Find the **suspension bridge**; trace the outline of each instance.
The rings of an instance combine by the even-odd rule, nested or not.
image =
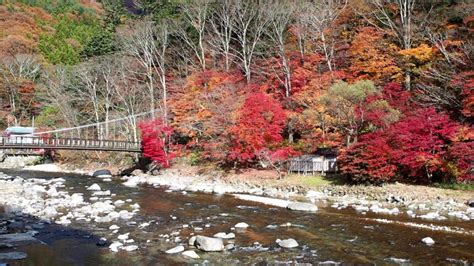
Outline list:
[[[137,129],[139,121],[154,118],[159,109],[118,118],[72,127],[43,131],[34,132],[26,134],[15,134],[0,136],[0,150],[6,150],[10,151],[19,150],[25,150],[32,153],[36,150],[66,150],[89,151],[101,151],[122,152],[141,153],[141,144]]]

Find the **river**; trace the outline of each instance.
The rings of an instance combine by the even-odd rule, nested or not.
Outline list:
[[[82,193],[87,200],[91,192],[85,188],[97,182],[103,190],[112,190],[112,201],[121,200],[140,204],[140,210],[131,220],[120,220],[109,223],[98,223],[73,220],[70,225],[47,224],[42,228],[34,229],[39,232],[35,237],[46,243],[20,246],[15,249],[28,255],[26,259],[7,262],[13,265],[139,265],[208,263],[223,265],[257,264],[261,265],[286,263],[365,264],[412,265],[433,264],[472,265],[474,261],[474,221],[451,220],[434,222],[416,220],[403,215],[392,216],[369,214],[363,215],[351,209],[338,210],[330,207],[322,207],[315,213],[296,212],[285,209],[237,199],[230,195],[216,195],[200,193],[166,192],[168,188],[147,186],[128,188],[122,185],[120,180],[115,179],[111,182],[103,182],[93,177],[61,173],[1,171],[9,175],[27,178],[44,178],[61,177],[66,178],[64,191]],[[200,259],[191,259],[178,254],[169,255],[164,252],[182,243],[188,249],[188,240],[191,235],[211,236],[219,232],[231,232],[231,228],[240,221],[251,225],[245,230],[232,231],[237,235],[234,240],[235,248],[225,252],[197,252]],[[105,237],[110,244],[120,234],[130,233],[139,250],[131,252],[122,251],[115,253],[110,251],[108,247],[97,247],[98,238]],[[418,224],[447,226],[464,230],[465,234],[461,233],[429,230],[405,225],[412,222]],[[298,242],[299,248],[285,249],[278,246],[275,240],[293,238]],[[437,242],[430,246],[420,241],[428,235]],[[113,224],[119,226],[118,232],[114,233],[108,227]],[[41,222],[31,218],[25,219],[30,224]],[[145,223],[150,224],[142,229],[138,226]]]

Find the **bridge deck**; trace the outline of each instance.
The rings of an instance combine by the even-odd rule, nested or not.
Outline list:
[[[0,137],[0,149],[47,149],[70,150],[79,150],[102,151],[131,152],[141,152],[141,146],[139,142],[122,141],[114,140],[99,140],[89,139],[67,138],[55,138],[31,136],[22,136],[20,137],[17,136],[13,137]]]

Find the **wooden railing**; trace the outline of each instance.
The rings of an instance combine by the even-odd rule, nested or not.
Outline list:
[[[32,136],[14,136],[10,137],[0,137],[0,149],[52,149],[75,150],[107,151],[134,152],[141,152],[141,146],[139,142],[135,142],[114,140],[81,139],[79,138],[55,138]]]

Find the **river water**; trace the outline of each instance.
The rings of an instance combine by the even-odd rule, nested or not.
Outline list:
[[[165,192],[167,188],[156,188],[149,186],[130,188],[124,187],[119,180],[111,182],[102,182],[92,177],[59,173],[49,174],[37,172],[12,172],[2,171],[10,175],[41,178],[62,177],[66,179],[65,187],[70,193],[77,192],[84,193],[86,201],[91,193],[84,188],[96,182],[105,190],[109,189],[116,194],[111,200],[130,199],[141,206],[140,212],[129,221],[122,220],[111,223],[78,222],[74,221],[68,227],[52,224],[36,230],[40,233],[36,237],[48,245],[36,244],[16,248],[27,253],[28,257],[24,260],[8,262],[12,265],[131,265],[186,264],[204,263],[224,265],[256,264],[260,265],[294,263],[327,263],[396,265],[472,265],[474,259],[474,221],[449,220],[440,222],[425,221],[410,218],[404,215],[392,216],[370,214],[362,215],[351,209],[339,210],[325,206],[316,213],[297,212],[247,201],[239,200],[230,195],[219,196],[199,193]],[[238,222],[245,222],[251,226],[244,231],[235,231],[235,249],[230,251],[208,253],[196,251],[201,258],[195,260],[179,255],[167,255],[165,251],[181,243],[187,247],[188,238],[193,234],[211,236],[219,232],[231,232],[231,228]],[[106,247],[98,247],[96,244],[101,236],[111,241],[115,240],[118,234],[129,233],[139,247],[138,251],[113,253]],[[429,225],[440,225],[464,229],[465,234],[416,228],[400,224],[410,222]],[[293,249],[282,249],[275,243],[276,239],[294,238],[300,246]],[[428,236],[437,241],[433,246],[426,246],[421,239]],[[119,232],[114,235],[108,228],[112,223],[120,226]],[[150,226],[139,230],[138,225],[150,222]],[[385,223],[375,219],[384,219],[401,223]],[[195,232],[195,227],[202,227],[202,231]],[[291,222],[291,227],[280,226]]]

